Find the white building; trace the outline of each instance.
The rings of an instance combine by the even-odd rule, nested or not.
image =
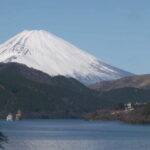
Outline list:
[[[125,110],[130,111],[134,110],[133,106],[132,108],[132,103],[130,102],[126,104],[125,105]]]

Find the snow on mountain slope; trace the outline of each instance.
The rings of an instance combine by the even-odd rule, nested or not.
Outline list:
[[[24,64],[28,66],[42,71],[52,76],[58,75],[62,75],[76,78],[80,81],[85,84],[90,84],[105,80],[110,80],[117,79],[123,77],[133,75],[127,72],[111,66],[99,60],[93,56],[83,51],[69,43],[58,37],[45,31],[41,30],[34,30],[32,31],[24,31],[9,40],[0,46],[0,62],[15,62]]]

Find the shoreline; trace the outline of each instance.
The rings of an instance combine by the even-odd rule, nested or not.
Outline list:
[[[150,125],[150,108],[149,110],[150,105],[148,104],[147,106],[137,107],[132,110],[122,110],[110,109],[98,110],[94,112],[86,114],[84,117],[85,120],[96,121],[119,121],[129,124],[135,124]]]

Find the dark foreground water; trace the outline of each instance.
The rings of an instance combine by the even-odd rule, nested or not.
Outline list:
[[[7,135],[9,139],[9,143],[5,145],[5,150],[150,150],[150,126],[136,125],[130,125],[124,124],[120,122],[91,122],[80,120],[23,120],[21,121],[7,122],[1,119],[0,124],[0,130]]]

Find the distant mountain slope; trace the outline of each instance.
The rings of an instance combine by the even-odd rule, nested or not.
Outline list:
[[[142,88],[150,88],[150,74],[148,74],[144,75],[134,76],[122,78],[117,80],[107,81],[102,82],[94,84],[89,86],[91,89],[95,89],[101,91],[101,90],[104,91],[108,91],[113,89],[117,89],[127,87]]]
[[[131,76],[132,74],[128,72],[119,69],[111,66],[99,60],[93,56],[83,51],[69,43],[60,38],[45,31],[39,30],[35,30],[31,31],[24,31],[9,40],[0,46],[0,62],[15,62],[23,64],[46,73],[52,76],[61,75],[68,77],[72,77],[87,85],[91,84],[105,80],[111,80],[116,79],[127,76]]]

